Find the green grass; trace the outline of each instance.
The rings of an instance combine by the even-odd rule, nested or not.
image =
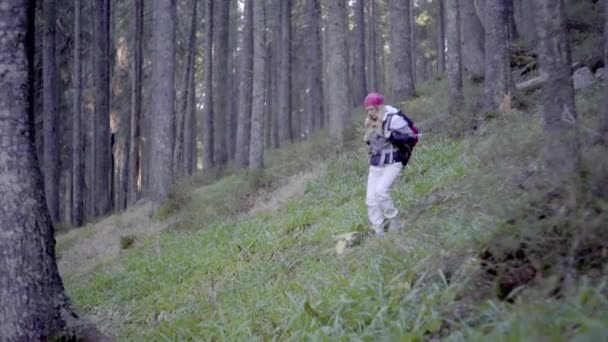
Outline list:
[[[407,229],[384,239],[369,237],[343,255],[335,256],[334,237],[346,232],[367,230],[365,191],[367,173],[366,150],[352,129],[349,141],[353,148],[336,156],[322,138],[271,152],[265,174],[236,173],[188,193],[186,201],[167,212],[178,220],[173,228],[144,242],[110,263],[85,274],[63,274],[69,293],[76,305],[105,331],[121,340],[370,340],[418,341],[437,336],[456,341],[496,341],[588,339],[606,336],[608,304],[606,282],[582,284],[573,294],[561,300],[531,293],[510,304],[490,296],[485,300],[474,300],[470,294],[478,267],[477,250],[505,227],[502,223],[520,208],[527,195],[511,180],[539,156],[537,145],[541,128],[538,116],[513,114],[487,123],[476,134],[460,140],[430,135],[421,140],[404,174],[394,186],[393,195]],[[328,159],[326,170],[308,184],[304,194],[294,198],[277,211],[244,215],[248,196],[253,196],[260,186],[279,187],[285,177],[318,164],[309,161]],[[433,103],[431,96],[442,97],[423,88],[417,102]]]

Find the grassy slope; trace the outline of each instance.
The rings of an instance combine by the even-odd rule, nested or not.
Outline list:
[[[104,330],[122,339],[145,340],[205,339],[234,340],[371,339],[412,340],[441,335],[454,340],[520,340],[526,338],[560,340],[568,330],[581,338],[607,335],[608,307],[605,285],[581,286],[573,296],[560,300],[531,296],[512,305],[492,298],[481,300],[471,293],[478,267],[477,252],[518,208],[527,195],[512,185],[509,179],[515,177],[537,157],[538,117],[514,115],[485,124],[475,136],[459,139],[430,134],[424,137],[404,175],[395,185],[393,195],[407,225],[404,232],[384,239],[368,238],[339,258],[334,253],[334,237],[340,233],[366,230],[365,186],[367,165],[364,146],[329,159],[326,171],[309,183],[306,192],[275,212],[259,212],[249,215],[237,215],[235,208],[244,209],[245,200],[259,184],[278,184],[275,179],[312,166],[302,156],[315,153],[317,159],[328,156],[318,154],[327,144],[321,139],[277,153],[269,163],[270,176],[236,174],[195,191],[177,213],[178,223],[170,230],[125,253],[115,261],[84,274],[65,274],[66,284],[75,303]],[[421,97],[405,106],[422,116],[444,111],[444,85],[433,84],[423,89]],[[352,133],[351,141],[358,143],[359,137]]]

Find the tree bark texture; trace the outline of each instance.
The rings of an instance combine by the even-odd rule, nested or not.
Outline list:
[[[279,128],[278,126],[280,106],[279,92],[280,76],[279,68],[275,67],[280,64],[280,42],[281,38],[280,31],[281,15],[280,6],[280,0],[268,0],[266,7],[266,21],[270,35],[268,36],[269,54],[267,58],[268,67],[270,75],[270,94],[269,98],[270,104],[270,120],[266,122],[270,135],[270,147],[275,148],[279,147]]]
[[[356,0],[354,7],[354,58],[353,73],[353,101],[356,107],[360,105],[367,94],[367,85],[365,73],[366,48],[365,39],[365,0]],[[309,22],[311,26],[313,24],[312,19],[309,15]],[[311,1],[310,3],[315,3]]]
[[[142,154],[141,149],[142,88],[143,70],[143,24],[144,0],[134,0],[134,35],[133,44],[134,48],[131,75],[132,79],[131,96],[131,128],[130,133],[129,156],[128,197],[128,203],[132,205],[137,201],[140,192],[139,183],[141,176],[140,170],[142,166],[141,159]]]
[[[0,256],[0,335],[4,341],[35,341],[53,339],[71,326],[79,317],[74,313],[64,289],[56,264],[53,228],[44,198],[43,180],[36,156],[34,141],[33,118],[31,111],[33,95],[32,81],[33,65],[33,21],[35,16],[34,3],[26,0],[4,1],[0,9],[0,91],[0,176]]]
[[[508,34],[506,3],[502,0],[486,0],[485,5],[485,65],[484,82],[483,107],[485,111],[492,111],[498,109],[505,96],[511,92],[512,86],[512,82],[510,66],[510,56]]]
[[[411,36],[411,27],[410,22],[411,18],[410,7],[410,0],[389,0],[390,6],[389,12],[390,16],[390,43],[391,51],[390,55],[391,61],[390,75],[391,83],[391,93],[396,100],[403,101],[411,99],[414,94],[414,85],[412,65]]]
[[[153,31],[152,77],[153,87],[151,109],[151,139],[150,143],[151,149],[149,170],[150,174],[150,184],[151,198],[157,207],[166,197],[173,180],[173,174],[172,157],[174,137],[175,71],[175,0],[155,0],[153,4]]]
[[[307,116],[306,133],[307,135],[319,129],[323,126],[323,87],[321,79],[321,74],[323,62],[321,51],[320,20],[320,13],[321,9],[319,0],[308,0],[308,15],[309,31],[308,38],[309,46],[308,51],[307,76],[307,96],[306,98]],[[363,40],[363,46],[359,46],[360,52],[360,56],[357,60],[359,76],[359,81],[365,83],[365,45]],[[361,32],[358,32],[359,38],[365,40],[364,28],[360,27]],[[363,6],[363,0],[358,0],[358,6]]]
[[[190,30],[187,46],[184,74],[182,96],[179,110],[176,113],[175,138],[173,158],[174,175],[176,179],[183,177],[186,171],[185,164],[185,149],[187,145],[190,145],[189,140],[190,136],[186,141],[186,131],[191,127],[185,124],[188,117],[188,124],[192,125],[192,116],[189,112],[192,108],[187,106],[191,100],[191,85],[194,81],[194,60],[196,41],[197,5],[193,1]]]
[[[547,141],[545,154],[547,163],[547,169],[553,173],[571,178],[577,174],[579,164],[577,122],[577,116],[574,98],[574,90],[572,80],[571,59],[570,48],[568,40],[563,0],[536,0],[538,19],[538,35],[540,40],[539,61],[541,72],[547,79],[543,86],[543,119],[547,136]]]
[[[57,98],[58,85],[56,55],[56,17],[57,3],[53,0],[47,0],[43,2],[44,24],[43,49],[43,108],[44,112],[43,125],[44,138],[43,151],[43,168],[45,196],[51,219],[56,224],[59,220],[60,210],[59,211],[60,173],[59,112],[57,106]]]
[[[82,43],[81,35],[82,27],[82,19],[81,21],[82,7],[81,0],[74,0],[74,65],[73,69],[74,75],[73,119],[72,144],[72,224],[77,227],[82,226],[84,222],[84,201],[85,179],[84,148],[85,139],[82,112],[82,63],[81,59]]]
[[[446,70],[446,57],[445,53],[446,43],[446,15],[445,0],[437,0],[437,15],[436,19],[437,23],[437,70],[442,75]],[[456,29],[460,30],[460,26]],[[462,15],[459,16],[462,18]]]
[[[368,34],[368,49],[369,53],[367,53],[368,63],[367,62],[368,79],[367,83],[370,91],[379,91],[378,86],[378,57],[379,51],[377,47],[377,37],[379,30],[378,31],[377,17],[379,14],[377,1],[369,1],[368,12],[369,23]]]
[[[291,128],[292,115],[291,110],[291,65],[292,61],[291,56],[291,0],[280,0],[280,30],[279,53],[279,78],[278,93],[279,107],[277,120],[279,144],[292,139]]]
[[[250,169],[259,170],[263,167],[264,143],[264,94],[266,70],[265,22],[264,7],[264,2],[260,1],[254,0],[253,7],[253,74],[252,97],[252,118],[251,127],[250,160]]]
[[[514,0],[505,0],[506,7],[507,13],[508,37],[510,42],[517,40],[519,38],[519,34],[517,28],[515,20],[515,13]]]
[[[204,42],[203,73],[204,78],[203,87],[203,118],[202,127],[203,153],[202,157],[203,165],[203,171],[207,173],[214,165],[214,147],[213,124],[213,79],[212,75],[213,67],[213,55],[212,51],[213,47],[213,32],[214,28],[213,21],[213,4],[214,0],[207,0],[205,10],[205,44]]]
[[[346,5],[344,0],[329,0],[327,29],[328,35],[328,50],[329,54],[326,68],[328,85],[331,91],[328,95],[329,115],[329,127],[330,135],[333,141],[338,147],[342,146],[344,139],[343,134],[347,117],[350,110],[348,71],[347,29],[346,22]]]
[[[112,175],[111,160],[110,119],[110,9],[110,0],[99,0],[94,2],[97,16],[94,26],[95,54],[94,60],[95,70],[94,76],[95,82],[95,109],[94,148],[93,191],[93,201],[95,208],[95,215],[106,215],[111,209],[111,179]]]
[[[447,67],[448,82],[449,102],[449,112],[453,115],[458,113],[461,109],[464,101],[462,77],[462,65],[461,40],[459,26],[460,28],[460,11],[459,0],[446,0],[447,6],[447,36],[448,40]]]
[[[226,116],[231,114],[226,112],[228,97],[228,89],[227,76],[229,72],[228,68],[229,12],[230,1],[224,0],[213,2],[213,21],[214,25],[213,30],[213,83],[214,87],[213,96],[213,128],[214,150],[214,164],[220,166],[226,165],[228,159],[228,150]]]
[[[600,135],[605,145],[608,145],[608,1],[604,0],[604,73],[603,77],[604,91],[604,104],[601,112]]]
[[[241,33],[242,37],[241,66],[241,81],[239,85],[239,99],[237,129],[236,154],[236,161],[239,166],[245,168],[249,165],[249,145],[251,129],[252,90],[253,72],[253,2],[256,0],[245,0],[244,7],[244,16],[243,29]]]
[[[189,52],[188,61],[190,64],[190,72],[188,84],[188,95],[186,100],[184,124],[183,153],[183,169],[186,175],[193,175],[196,163],[196,138],[195,134],[196,122],[196,65],[195,61],[197,48],[198,12],[198,1],[194,1],[192,5],[193,9],[189,42]]]
[[[485,32],[475,8],[475,0],[461,0],[460,5],[462,10],[461,17],[461,31],[462,47],[463,67],[472,78],[479,80],[483,79],[484,74],[485,52]]]

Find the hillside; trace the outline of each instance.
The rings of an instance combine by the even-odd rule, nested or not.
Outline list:
[[[608,335],[607,243],[605,228],[607,203],[583,202],[574,210],[560,211],[567,199],[552,199],[539,156],[542,128],[536,102],[523,98],[522,109],[480,118],[446,118],[445,81],[434,81],[422,86],[418,98],[403,105],[422,126],[424,134],[409,165],[392,192],[404,222],[404,231],[379,239],[368,234],[364,199],[367,173],[366,147],[361,141],[362,113],[355,113],[344,151],[333,151],[323,132],[314,139],[269,152],[267,170],[262,174],[235,172],[216,180],[193,177],[179,185],[157,218],[148,219],[145,205],[90,226],[57,237],[62,274],[71,299],[104,332],[124,340],[419,340],[439,338],[458,341],[571,340],[599,340]],[[592,127],[598,110],[599,88],[593,87],[576,94],[583,127]],[[342,254],[335,248],[340,234],[360,232]],[[472,99],[480,90],[469,83],[466,90]],[[105,246],[100,253],[91,252],[93,246]],[[584,157],[593,161],[593,148]],[[89,258],[82,264],[69,262]]]

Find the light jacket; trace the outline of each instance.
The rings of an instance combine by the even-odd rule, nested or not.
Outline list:
[[[371,149],[370,156],[370,164],[374,166],[380,166],[390,164],[397,162],[402,162],[402,155],[398,153],[399,149],[394,145],[399,145],[395,139],[406,139],[415,136],[404,118],[398,115],[399,109],[385,104],[383,112],[382,129],[382,134],[375,132],[369,135],[369,144]]]

